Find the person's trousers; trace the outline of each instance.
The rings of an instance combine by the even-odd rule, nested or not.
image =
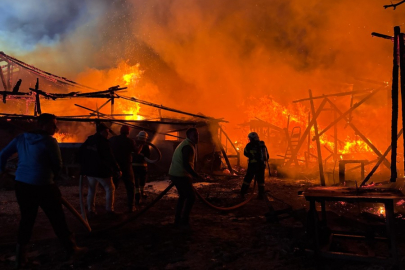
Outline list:
[[[60,189],[54,184],[40,186],[27,184],[19,181],[15,181],[15,192],[21,215],[18,231],[18,237],[17,241],[20,246],[27,245],[31,237],[33,228],[38,211],[38,207],[40,207],[48,218],[57,237],[58,237],[62,244],[68,252],[72,250],[76,246],[73,235],[68,228],[62,206]]]
[[[241,193],[244,194],[246,193],[253,178],[257,181],[259,193],[260,194],[264,193],[265,187],[265,180],[264,182],[265,176],[265,166],[262,164],[254,163],[250,163],[249,165],[248,163],[248,168],[245,176],[243,182],[241,189]]]
[[[196,196],[192,184],[192,179],[188,177],[177,177],[171,176],[170,179],[176,187],[179,195],[179,197],[176,208],[175,219],[175,223],[180,223],[188,224],[190,212],[191,212]]]
[[[112,177],[103,178],[97,177],[87,176],[88,182],[88,190],[87,201],[88,211],[95,211],[95,201],[97,188],[99,183],[102,185],[106,193],[106,206],[105,206],[107,211],[114,211],[114,201],[115,187],[113,182]]]
[[[147,174],[147,167],[143,166],[134,166],[134,170],[135,186],[135,199],[138,204],[141,196],[143,196],[144,192],[144,187],[146,182]]]
[[[122,173],[122,177],[120,178],[116,177],[115,179],[114,177],[114,183],[115,189],[117,189],[120,181],[121,180],[123,181],[126,189],[127,194],[127,198],[128,206],[130,209],[134,204],[135,188],[134,179],[134,175],[131,168],[130,170],[123,170]]]

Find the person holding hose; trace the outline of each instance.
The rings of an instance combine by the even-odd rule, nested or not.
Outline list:
[[[203,181],[205,179],[194,170],[194,164],[196,152],[195,147],[199,140],[199,134],[196,128],[191,128],[186,131],[186,139],[178,145],[174,152],[169,172],[170,179],[176,187],[179,195],[175,213],[175,226],[186,228],[190,228],[189,221],[189,216],[195,201],[195,194],[192,183],[192,179],[195,178]]]

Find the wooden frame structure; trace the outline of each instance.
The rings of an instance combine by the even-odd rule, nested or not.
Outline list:
[[[172,134],[162,133],[136,125],[136,121],[121,120],[113,117],[117,116],[126,116],[121,114],[114,114],[114,100],[118,98],[156,108],[159,110],[160,119],[162,120],[161,111],[163,110],[181,114],[211,122],[218,127],[218,138],[215,143],[225,159],[226,164],[230,172],[234,173],[233,169],[228,158],[235,158],[238,166],[240,163],[240,154],[231,140],[219,124],[228,122],[221,118],[219,119],[198,114],[191,113],[157,104],[134,97],[125,96],[118,92],[127,89],[127,87],[113,86],[106,90],[99,91],[95,89],[39,69],[10,56],[0,51],[0,79],[4,89],[0,93],[3,97],[3,102],[6,103],[6,100],[13,100],[25,98],[26,102],[27,114],[28,114],[28,102],[35,102],[34,111],[34,118],[42,113],[41,106],[40,97],[54,100],[58,99],[85,98],[104,98],[108,100],[95,110],[76,104],[75,105],[90,112],[89,115],[81,116],[74,116],[58,117],[59,120],[81,122],[79,121],[90,122],[104,121],[122,125],[128,125],[137,128],[141,128],[147,131],[173,137],[184,139]],[[80,91],[61,94],[62,93],[49,93],[40,89],[38,77],[41,77],[59,87],[71,87],[82,90],[96,90],[96,91],[80,93]],[[23,70],[27,70],[32,75],[37,76],[36,81],[35,88],[29,88],[30,92],[19,92],[19,87],[21,83],[21,78],[12,90],[13,81]],[[30,119],[30,115],[13,115],[4,113],[0,114],[4,117],[9,118],[26,119]],[[111,115],[100,113],[100,109],[108,104],[111,106]],[[228,144],[236,151],[236,155],[227,155]],[[159,122],[163,124],[171,124],[164,121]],[[225,143],[223,144],[221,138],[225,137]]]

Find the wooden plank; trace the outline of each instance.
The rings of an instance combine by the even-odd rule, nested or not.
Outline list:
[[[325,180],[324,176],[323,167],[322,156],[321,149],[318,132],[318,128],[316,118],[313,124],[314,126],[315,135],[317,139],[316,140],[317,149],[318,155],[318,161],[320,177],[321,185],[324,186],[325,186]],[[316,114],[315,109],[314,102],[312,98],[312,92],[313,91],[309,90],[309,94],[311,106],[311,111],[314,116]]]

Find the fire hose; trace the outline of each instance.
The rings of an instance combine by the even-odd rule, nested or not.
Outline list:
[[[87,219],[82,218],[82,217],[72,205],[63,197],[61,197],[61,202],[80,222],[81,223],[85,226],[88,231],[91,232],[91,228],[88,222],[87,223]],[[5,171],[1,173],[0,176],[1,177],[7,172]]]
[[[146,212],[148,210],[162,198],[174,185],[173,183],[169,183],[171,184],[155,198],[152,202],[147,205],[141,210],[133,215],[127,219],[117,224],[104,229],[93,232],[92,231],[92,235],[98,235],[99,233],[103,233],[107,231],[119,228],[130,222],[134,221],[136,219]]]
[[[90,226],[87,220],[83,219],[82,217],[76,210],[65,198],[61,197],[61,203],[77,218],[86,228],[90,233],[92,231]]]
[[[133,215],[127,219],[119,223],[104,229],[92,232],[93,236],[115,229],[119,228],[135,220],[143,214],[159,201],[174,185],[174,183],[170,183],[170,185],[163,191],[150,203],[141,210]],[[254,188],[256,184],[256,180],[254,184],[253,190],[250,197],[243,202],[234,206],[225,208],[226,207],[218,207],[213,205],[204,199],[201,195],[196,189],[194,189],[198,197],[205,203],[212,208],[217,210],[224,211],[229,211],[234,210],[241,207],[246,204],[253,198],[254,192]]]
[[[251,194],[246,200],[241,203],[238,204],[230,207],[219,207],[214,205],[209,202],[194,188],[194,190],[199,198],[207,205],[212,208],[216,210],[225,211],[231,211],[239,208],[245,205],[250,201],[251,201],[254,195],[254,191],[256,184],[256,180],[255,180]]]
[[[162,155],[159,149],[153,144],[149,142],[147,142],[145,143],[155,149],[158,154],[158,158],[154,160],[150,160],[149,158],[145,157],[144,158],[144,159],[147,163],[152,164],[157,162],[161,160]]]
[[[83,175],[80,175],[79,182],[79,199],[80,203],[81,215],[84,220],[88,222],[88,221],[85,209],[84,210],[83,195]]]

